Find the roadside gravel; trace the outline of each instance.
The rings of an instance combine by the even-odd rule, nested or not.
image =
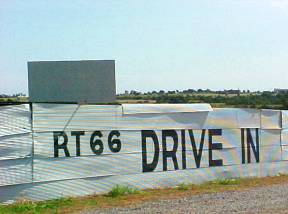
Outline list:
[[[91,211],[85,211],[84,214],[105,213],[176,213],[246,213],[288,213],[288,184],[278,184],[276,185],[271,185],[263,187],[257,187],[252,189],[240,191],[224,192],[197,195],[189,196],[182,198],[155,201],[151,202],[147,202],[129,207],[123,208],[115,208],[99,209]]]

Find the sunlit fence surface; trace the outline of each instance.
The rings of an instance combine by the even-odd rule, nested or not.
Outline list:
[[[39,104],[31,104],[0,106],[0,202],[9,202],[19,199],[44,200],[62,197],[77,196],[92,194],[107,193],[117,184],[140,188],[155,188],[171,186],[183,183],[200,183],[210,180],[236,177],[265,176],[288,172],[288,111],[229,108],[213,109],[207,104],[137,104],[115,105]]]

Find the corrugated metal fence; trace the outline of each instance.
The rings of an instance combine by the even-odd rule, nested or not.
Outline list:
[[[91,194],[106,193],[116,184],[130,185],[139,188],[152,188],[176,185],[180,183],[199,183],[217,178],[221,178],[274,175],[288,172],[288,111],[245,109],[212,109],[208,104],[152,105],[88,105],[66,104],[34,104],[30,106],[26,105],[0,106],[0,202],[6,202],[21,199],[43,200],[71,196],[78,196]]]

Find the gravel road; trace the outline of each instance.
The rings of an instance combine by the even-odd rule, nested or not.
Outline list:
[[[275,185],[271,185],[264,187],[259,187],[242,191],[224,192],[208,194],[203,194],[174,199],[154,201],[155,202],[147,202],[126,208],[116,208],[102,209],[83,212],[87,214],[98,213],[171,213],[235,213],[288,213],[288,184],[279,184]]]

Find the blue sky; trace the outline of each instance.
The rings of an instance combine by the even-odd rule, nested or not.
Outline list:
[[[116,59],[116,84],[118,93],[128,90],[150,91],[155,90],[180,90],[191,88],[230,89],[272,90],[274,88],[288,88],[288,0],[185,0],[132,1],[68,0],[26,0],[0,0],[0,94],[5,93],[28,92],[27,61],[50,60]]]

